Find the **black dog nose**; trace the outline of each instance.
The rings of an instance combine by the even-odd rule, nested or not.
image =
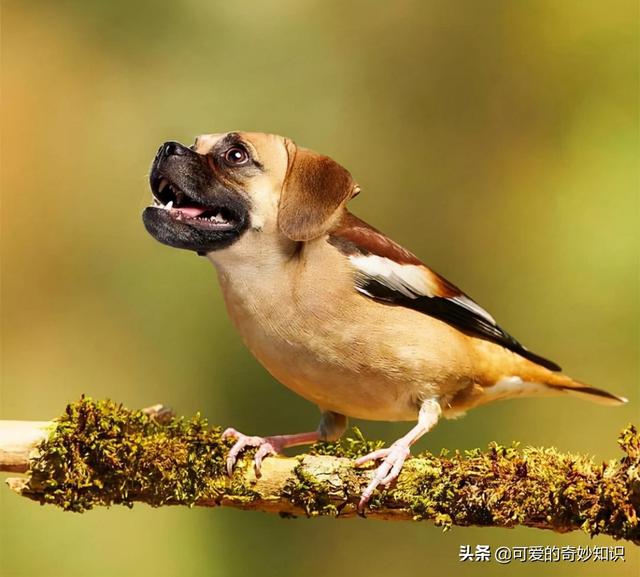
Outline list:
[[[172,141],[168,141],[163,144],[158,151],[157,156],[158,159],[166,158],[172,156],[182,156],[190,153],[191,151],[185,146],[178,142]]]

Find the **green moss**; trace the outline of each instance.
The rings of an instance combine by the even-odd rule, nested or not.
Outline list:
[[[509,527],[518,524],[533,526],[553,526],[559,532],[579,527],[591,536],[604,532],[615,537],[637,541],[640,537],[638,500],[640,496],[640,445],[637,430],[631,425],[621,433],[620,444],[628,455],[620,461],[598,464],[586,457],[561,453],[554,449],[503,447],[492,443],[486,452],[475,450],[463,455],[457,452],[451,458],[435,457],[428,453],[408,462],[396,488],[388,492],[388,501],[406,503],[416,519],[430,519],[447,528],[452,525],[485,525]]]
[[[335,516],[339,513],[339,509],[332,502],[332,494],[331,487],[325,482],[312,475],[307,470],[302,460],[293,470],[294,476],[283,488],[282,495],[294,504],[304,510],[307,516],[313,516],[328,515]]]
[[[211,427],[199,414],[189,419],[155,417],[142,411],[131,411],[116,403],[84,398],[68,406],[48,440],[41,445],[39,457],[33,460],[23,494],[44,503],[52,503],[70,511],[83,511],[99,505],[122,504],[128,506],[139,500],[154,506],[169,504],[218,504],[222,498],[239,506],[258,507],[253,501],[280,503],[287,516],[303,511],[307,516],[336,515],[353,511],[376,465],[354,468],[353,459],[382,447],[382,442],[366,440],[356,428],[352,436],[333,443],[315,444],[308,455],[301,455],[279,493],[272,485],[254,485],[247,470],[253,451],[248,451],[232,480],[225,475],[225,460],[231,442],[222,441],[219,427]],[[602,533],[640,543],[640,436],[631,424],[622,431],[618,441],[626,456],[606,463],[595,463],[591,458],[562,453],[556,450],[491,444],[487,450],[422,455],[408,460],[396,485],[373,494],[368,511],[432,521],[446,529],[454,525],[511,526],[519,524],[565,531],[579,528],[591,535]]]
[[[251,495],[251,491],[239,482],[239,476],[234,477],[236,483],[230,484],[224,477],[224,462],[227,444],[221,440],[219,427],[209,428],[207,421],[198,414],[190,419],[158,419],[141,411],[131,411],[111,401],[95,401],[84,397],[79,401],[69,405],[49,439],[40,446],[39,456],[31,464],[29,483],[22,492],[37,498],[43,503],[51,503],[71,511],[83,511],[98,505],[122,504],[130,507],[134,501],[142,500],[151,505],[180,504],[192,505],[199,500],[218,500],[222,494]]]
[[[630,425],[620,434],[619,443],[627,455],[621,459],[599,464],[587,457],[562,453],[553,448],[520,448],[517,443],[507,447],[493,443],[484,451],[477,449],[449,456],[443,451],[439,457],[427,452],[408,460],[395,487],[375,493],[370,503],[369,510],[405,509],[416,520],[430,520],[447,530],[454,525],[496,526],[509,527],[521,524],[565,531],[579,528],[591,536],[602,533],[637,542],[640,538],[640,437],[635,427]],[[288,497],[311,515],[336,515],[347,502],[356,503],[366,479],[364,471],[349,466],[339,472],[341,482],[316,477],[303,458],[295,470],[296,480],[289,486]],[[353,458],[378,448],[382,443],[366,441],[356,429],[354,438],[314,446],[313,454]]]
[[[352,427],[352,437],[345,437],[333,442],[319,442],[312,445],[309,450],[309,454],[316,455],[324,455],[354,459],[363,456],[384,446],[384,441],[369,440],[365,439],[358,427]]]

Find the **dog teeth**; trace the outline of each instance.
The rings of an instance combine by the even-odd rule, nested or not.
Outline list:
[[[158,189],[161,193],[168,184],[168,182],[166,178],[164,178],[160,181],[159,186],[159,188]]]
[[[163,207],[167,210],[171,210],[173,207],[173,201],[170,201]]]

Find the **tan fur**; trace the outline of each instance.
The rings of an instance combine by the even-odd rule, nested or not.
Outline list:
[[[328,242],[327,229],[343,215],[344,205],[355,190],[351,175],[334,162],[310,152],[292,151],[293,144],[278,136],[241,133],[267,171],[243,183],[243,189],[252,204],[251,227],[235,244],[207,255],[217,268],[228,311],[249,349],[274,377],[295,392],[324,409],[359,418],[378,420],[415,420],[421,401],[436,397],[448,417],[488,401],[533,392],[535,387],[519,387],[504,378],[520,377],[523,382],[541,383],[545,394],[559,393],[572,387],[570,378],[555,374],[495,344],[466,335],[442,321],[406,308],[382,304],[354,291],[353,272],[347,258]],[[206,135],[198,139],[195,150],[204,154],[222,135]],[[308,189],[312,182],[324,182],[323,188]],[[491,387],[502,381],[497,395],[491,395]],[[291,239],[312,239],[299,243]]]
[[[354,196],[359,189],[349,172],[329,157],[321,155],[310,150],[298,147],[289,140],[285,140],[288,157],[288,167],[280,197],[277,219],[281,232],[291,239],[297,241],[309,241],[327,232],[340,216],[340,210],[348,200]]]

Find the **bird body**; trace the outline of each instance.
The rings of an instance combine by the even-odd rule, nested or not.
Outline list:
[[[219,276],[228,311],[248,348],[275,378],[301,396],[323,408],[358,418],[378,420],[415,420],[420,399],[433,394],[430,388],[441,384],[453,390],[460,386],[452,381],[452,360],[456,357],[469,366],[466,344],[456,339],[451,328],[437,320],[399,307],[389,311],[355,291],[348,261],[325,240],[310,242],[295,259],[283,259],[278,272],[279,283],[265,283],[264,279],[252,274],[238,276],[237,271],[228,275],[221,269]],[[411,335],[398,345],[408,321],[412,324]],[[364,325],[358,321],[363,313],[369,315],[371,323]],[[446,353],[438,355],[438,348]]]
[[[323,417],[316,432],[252,438],[230,428],[224,434],[238,438],[227,459],[230,473],[240,450],[249,445],[257,446],[255,461],[257,473],[263,458],[288,446],[340,437],[349,417],[374,420],[418,422],[402,439],[357,461],[382,460],[360,502],[363,507],[378,486],[386,486],[397,477],[413,443],[435,425],[440,417],[457,417],[473,407],[497,400],[527,396],[575,395],[606,404],[621,404],[626,400],[562,375],[558,365],[532,352],[501,328],[490,314],[466,294],[420,261],[416,256],[346,210],[346,204],[360,190],[348,171],[329,158],[299,147],[282,137],[252,133],[201,136],[190,149],[176,143],[165,143],[156,158],[150,179],[156,203],[143,213],[148,230],[161,242],[205,255],[215,265],[229,314],[250,351],[277,380],[321,409]]]
[[[444,417],[457,417],[469,409],[494,400],[523,396],[551,396],[571,393],[574,384],[582,390],[584,386],[532,362],[497,344],[465,334],[441,320],[405,307],[383,304],[354,290],[356,270],[347,257],[331,243],[330,234],[299,246],[263,247],[264,254],[256,257],[254,243],[240,241],[224,253],[210,253],[209,257],[216,266],[228,312],[248,349],[277,380],[299,395],[322,408],[356,418],[387,421],[414,421],[422,400],[436,396],[440,397]],[[265,282],[266,270],[279,281]],[[593,400],[604,398],[596,393]]]

